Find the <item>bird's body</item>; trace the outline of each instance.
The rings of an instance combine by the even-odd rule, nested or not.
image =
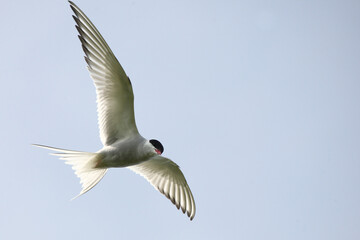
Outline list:
[[[153,151],[153,148],[146,139],[139,135],[138,135],[116,141],[113,145],[103,147],[98,153],[99,159],[98,165],[95,167],[99,168],[122,167],[126,167],[141,163],[157,155],[157,153]]]
[[[180,170],[178,165],[169,159],[162,156],[164,149],[161,143],[155,139],[148,140],[141,136],[136,126],[134,114],[134,96],[131,82],[113,53],[99,32],[87,17],[73,2],[69,1],[71,8],[75,14],[74,18],[85,55],[85,59],[88,65],[87,67],[95,84],[97,96],[98,121],[100,130],[100,138],[104,146],[98,152],[83,152],[57,148],[35,144],[37,146],[57,151],[52,154],[58,156],[72,166],[82,185],[82,190],[78,196],[84,194],[96,185],[104,176],[109,168],[126,167],[146,178],[151,184],[168,198],[193,220],[195,213],[195,204],[193,196],[183,174]]]

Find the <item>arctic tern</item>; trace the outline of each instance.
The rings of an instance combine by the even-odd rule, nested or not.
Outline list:
[[[140,135],[135,122],[134,109],[134,97],[131,82],[127,75],[100,33],[89,19],[73,2],[69,1],[71,9],[75,12],[73,16],[85,56],[88,70],[96,88],[97,100],[98,121],[101,141],[104,145],[102,149],[96,152],[86,152],[69,150],[34,144],[36,146],[56,151],[51,155],[56,155],[72,166],[82,185],[82,190],[77,197],[85,193],[95,186],[104,176],[109,168],[126,167],[145,178],[157,189],[168,198],[192,220],[195,215],[195,201],[185,178],[178,165],[169,159],[162,156],[164,149],[161,143],[156,139],[147,140]]]

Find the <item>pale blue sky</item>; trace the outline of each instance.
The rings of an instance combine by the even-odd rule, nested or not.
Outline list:
[[[94,86],[86,70],[81,47],[67,1],[3,1],[0,10],[1,39],[0,76],[2,91],[0,95],[2,171],[0,185],[0,239],[225,239],[270,240],[360,239],[360,1],[134,1],[90,1],[80,0],[74,1],[88,16],[100,31],[132,80],[135,96],[135,111],[138,128],[144,137],[160,139],[165,148],[164,154],[180,165],[193,192],[197,206],[197,214],[192,222],[142,178],[127,169],[112,169],[94,189],[74,201],[68,201],[80,192],[80,185],[71,168],[44,150],[31,147],[30,142],[84,151],[96,151],[102,147],[98,135]]]

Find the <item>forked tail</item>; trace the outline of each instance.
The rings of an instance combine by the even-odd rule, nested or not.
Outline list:
[[[71,165],[73,170],[74,170],[76,175],[80,178],[80,183],[82,184],[82,188],[81,192],[77,196],[72,199],[74,199],[85,193],[95,186],[104,176],[108,169],[99,169],[95,168],[99,160],[97,153],[83,152],[63,149],[46,146],[37,144],[32,144],[35,146],[52,150],[57,152],[51,154],[59,157],[60,159],[65,160],[65,163]]]

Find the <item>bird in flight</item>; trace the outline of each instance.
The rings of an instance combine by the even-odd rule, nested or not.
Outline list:
[[[162,155],[164,148],[160,142],[154,139],[148,140],[141,136],[136,126],[134,112],[134,96],[132,86],[129,78],[104,39],[88,17],[73,2],[69,1],[71,9],[75,12],[73,16],[85,56],[88,70],[96,88],[97,99],[98,122],[100,130],[100,139],[103,144],[103,148],[96,152],[84,152],[51,147],[34,143],[35,146],[57,151],[51,155],[56,155],[72,166],[82,185],[82,189],[78,197],[93,188],[104,176],[109,168],[126,167],[148,180],[152,185],[169,199],[192,220],[196,210],[194,198],[185,178],[178,165]]]

